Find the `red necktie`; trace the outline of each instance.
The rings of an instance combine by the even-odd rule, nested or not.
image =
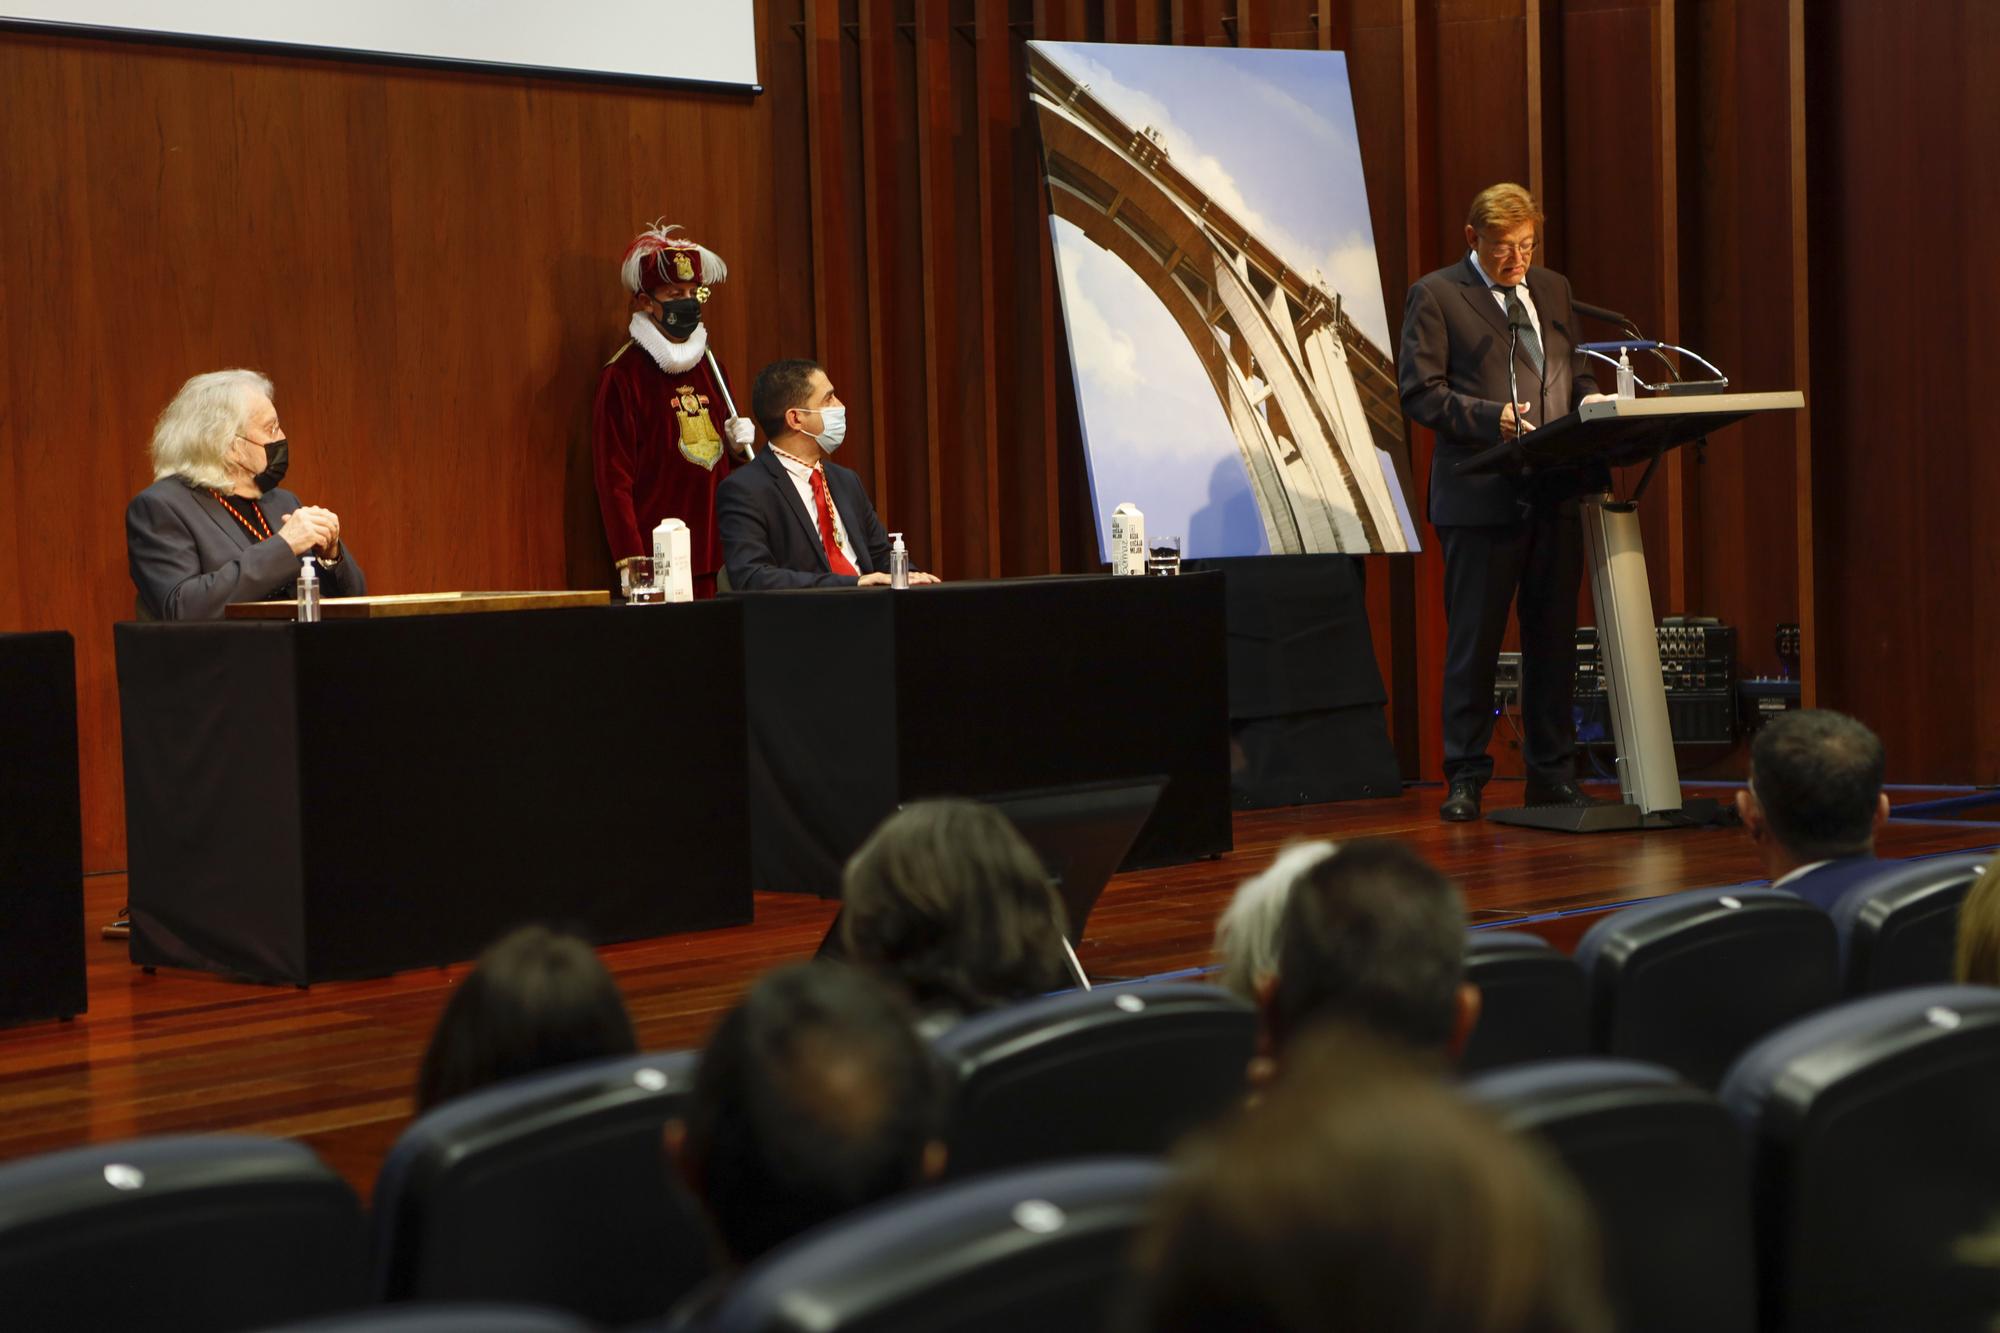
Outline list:
[[[811,487],[816,509],[818,526],[830,570],[837,575],[858,575],[858,570],[843,552],[837,538],[831,501],[822,470],[816,467],[811,474]]]

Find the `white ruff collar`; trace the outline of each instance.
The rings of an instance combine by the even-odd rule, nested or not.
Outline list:
[[[670,374],[679,374],[689,370],[702,360],[707,350],[708,333],[705,324],[698,324],[688,339],[678,343],[669,340],[649,317],[642,313],[634,312],[628,327],[632,338],[662,370]]]

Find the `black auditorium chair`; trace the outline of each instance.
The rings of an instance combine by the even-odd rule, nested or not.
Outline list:
[[[1767,889],[1715,889],[1679,893],[1616,912],[1590,928],[1575,953],[1589,983],[1593,1049],[1600,1053],[1663,1064],[1701,1087],[1715,1088],[1732,1060],[1760,1036],[1838,999],[1836,937],[1828,914],[1790,893]]]
[[[91,1146],[22,1160],[0,1168],[0,1327],[44,1333],[172,1332],[226,1333],[353,1308],[366,1300],[366,1222],[354,1191],[308,1149],[294,1142],[249,1136],[217,1135],[162,1137]]]
[[[408,1126],[383,1164],[373,1195],[376,1293],[384,1301],[489,1301],[550,1306],[611,1325],[660,1316],[712,1268],[704,1222],[666,1160],[661,1129],[681,1112],[693,1083],[695,1052],[600,1059],[511,1080],[437,1106]]]
[[[1687,1084],[1661,1065],[1588,1057],[1499,1070],[1466,1081],[1467,1095],[1493,1108],[1512,1129],[1540,1137],[1571,1172],[1590,1201],[1601,1228],[1608,1288],[1620,1333],[1755,1333],[1757,1312],[1748,1160],[1737,1124],[1714,1095]]]
[[[1125,1158],[1094,1158],[991,1174],[892,1199],[807,1233],[747,1268],[704,1327],[710,1333],[934,1333],[1096,1333],[1108,1327],[1132,1239],[1170,1170],[1163,1162]]]
[[[947,1173],[955,1177],[1071,1156],[1166,1153],[1185,1132],[1208,1121],[1241,1098],[1256,1039],[1257,1017],[1251,1006],[1216,986],[1194,983],[1165,983],[1094,991],[1067,992],[1024,1002],[968,1019],[939,1036],[934,1047],[956,1080],[948,1133]]]
[[[1458,1066],[1466,1074],[1532,1061],[1582,1055],[1589,1049],[1587,998],[1583,974],[1576,962],[1536,935],[1521,932],[1477,930],[1467,932],[1466,977],[1481,993],[1479,1017]]]
[[[448,1304],[375,1307],[346,1315],[334,1316],[267,1329],[262,1333],[591,1333],[596,1327],[570,1314],[536,1307],[456,1303]]]
[[[1905,987],[1945,984],[1952,981],[1958,914],[1964,899],[1992,855],[1982,852],[1927,857],[1919,860],[1884,862],[1879,872],[1840,896],[1831,911],[1840,944],[1844,990],[1851,997]]]
[[[2000,989],[1939,985],[1857,999],[1773,1033],[1746,1053],[1729,1074],[1720,1095],[1747,1131],[1751,1152],[1764,1327],[1773,1333],[1984,1332],[2000,1309],[2000,1269],[1991,1266],[2000,1214]],[[1988,1255],[1982,1264],[1961,1249],[1982,1239]]]

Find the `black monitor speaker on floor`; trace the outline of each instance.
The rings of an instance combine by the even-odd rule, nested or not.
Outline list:
[[[1132,846],[1158,802],[1168,780],[1163,774],[1138,778],[1108,780],[987,795],[974,798],[1006,815],[1041,860],[1063,901],[1072,945],[1081,942],[1085,924],[1106,884]],[[837,957],[845,955],[839,940],[840,918],[837,913],[820,947],[818,957]]]

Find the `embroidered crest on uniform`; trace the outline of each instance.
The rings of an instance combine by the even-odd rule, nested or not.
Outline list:
[[[682,282],[692,281],[696,275],[691,259],[685,250],[675,250],[672,254],[672,260],[674,272],[677,279]]]
[[[684,384],[674,390],[674,410],[679,422],[679,450],[689,461],[712,471],[719,461],[723,451],[722,442],[710,415],[708,396],[697,393],[692,385]]]

